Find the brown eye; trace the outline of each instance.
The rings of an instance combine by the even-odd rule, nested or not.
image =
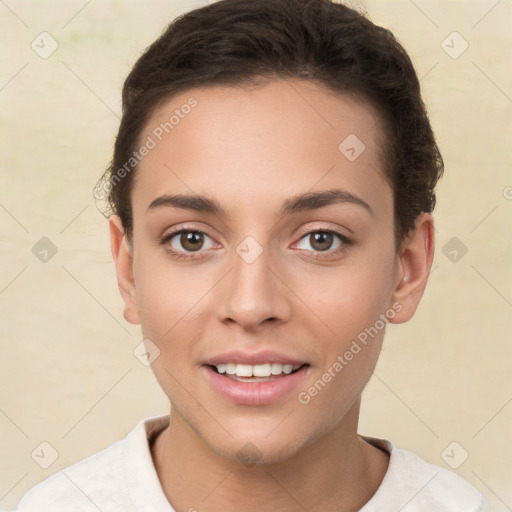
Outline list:
[[[318,251],[325,251],[330,249],[332,245],[334,237],[332,233],[321,231],[316,232],[309,234],[311,246],[312,246],[313,250]]]
[[[204,234],[199,232],[191,231],[182,231],[179,239],[182,247],[187,251],[196,251],[202,248],[204,241]]]
[[[166,251],[174,257],[181,259],[206,256],[208,252],[207,249],[212,249],[216,243],[205,233],[201,231],[193,229],[182,229],[184,228],[165,234],[162,238],[160,242],[164,247]]]
[[[327,229],[323,230],[311,231],[302,236],[297,247],[298,247],[312,254],[310,255],[316,259],[321,259],[332,258],[342,254],[352,244],[352,240],[342,234],[332,230]],[[309,247],[304,246],[306,242]]]

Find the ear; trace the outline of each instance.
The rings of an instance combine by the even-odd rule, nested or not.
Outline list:
[[[131,249],[127,240],[123,226],[120,217],[116,215],[112,215],[109,219],[110,238],[111,250],[114,259],[119,289],[124,302],[124,318],[129,322],[133,324],[140,324],[140,322],[135,294],[135,284],[133,274],[133,258]]]
[[[391,323],[403,323],[409,320],[415,312],[425,289],[433,260],[435,245],[434,222],[432,215],[423,212],[416,220],[414,227],[401,245],[397,259],[394,289],[390,303],[395,305],[393,309],[397,312],[394,317],[389,319]]]

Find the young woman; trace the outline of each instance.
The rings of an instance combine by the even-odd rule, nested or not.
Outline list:
[[[361,395],[377,363],[387,323],[403,323],[413,317],[426,285],[434,253],[434,189],[444,167],[420,94],[419,83],[409,57],[391,33],[350,8],[325,0],[222,0],[177,18],[139,59],[123,85],[123,115],[109,171],[94,192],[109,194],[111,244],[126,321],[142,326],[147,359],[170,402],[170,415],[143,419],[125,439],[57,473],[28,492],[19,504],[18,511],[275,511],[429,511],[482,511],[482,495],[456,474],[429,463],[386,440],[357,435]]]

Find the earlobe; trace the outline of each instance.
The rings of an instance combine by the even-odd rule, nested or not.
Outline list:
[[[425,289],[432,264],[435,245],[434,220],[431,214],[423,213],[416,220],[414,228],[403,243],[398,256],[395,274],[395,287],[390,304],[399,303],[402,309],[389,321],[393,323],[402,323],[407,321],[414,315]]]
[[[131,250],[129,246],[121,220],[118,215],[112,215],[109,219],[110,241],[112,255],[115,263],[118,285],[124,304],[124,318],[129,322],[133,324],[140,324],[135,293],[135,284],[133,274],[133,258]]]

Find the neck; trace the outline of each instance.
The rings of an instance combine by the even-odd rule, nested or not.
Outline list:
[[[238,512],[283,510],[287,512],[333,510],[340,512],[352,512],[359,509],[370,500],[380,484],[387,469],[389,456],[357,436],[357,422],[360,401],[357,401],[338,426],[288,459],[271,464],[258,464],[247,465],[222,457],[210,449],[190,426],[176,413],[171,413],[169,426],[159,434],[152,447],[153,461],[163,489],[169,501],[177,511],[200,510],[212,512]]]

